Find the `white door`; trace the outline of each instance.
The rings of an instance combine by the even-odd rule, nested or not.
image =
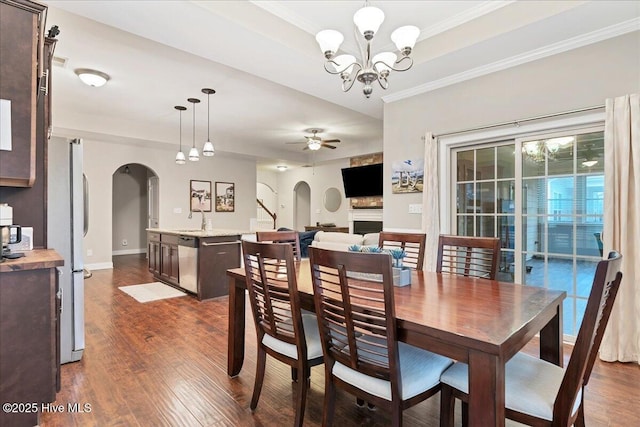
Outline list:
[[[159,179],[156,175],[148,178],[148,228],[158,228],[159,224],[159,206],[158,198],[159,190]]]

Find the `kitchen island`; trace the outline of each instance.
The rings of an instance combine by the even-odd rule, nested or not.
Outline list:
[[[148,262],[149,270],[154,276],[158,280],[196,295],[199,300],[214,298],[228,294],[228,284],[226,274],[227,269],[241,267],[241,235],[245,232],[237,230],[216,229],[212,230],[178,230],[151,228],[147,230],[148,244]]]

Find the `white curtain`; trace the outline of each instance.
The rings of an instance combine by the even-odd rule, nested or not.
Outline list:
[[[438,247],[438,239],[440,231],[439,216],[439,189],[438,166],[438,145],[436,140],[434,140],[431,132],[427,132],[425,136],[425,144],[423,188],[423,200],[422,229],[426,234],[425,259],[423,267],[425,271],[435,271]]]
[[[633,94],[606,100],[605,143],[605,182],[603,243],[605,257],[609,250],[615,250],[623,254],[622,267],[623,278],[607,329],[604,335],[600,350],[600,359],[607,361],[640,362],[640,94]]]

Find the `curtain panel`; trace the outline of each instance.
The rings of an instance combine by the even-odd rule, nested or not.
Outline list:
[[[605,257],[609,250],[615,250],[623,254],[622,269],[623,277],[617,298],[600,349],[600,358],[605,361],[640,362],[640,94],[633,94],[606,100],[605,139],[605,188],[603,241]]]
[[[425,139],[424,174],[422,228],[426,234],[425,257],[423,268],[426,271],[435,271],[438,248],[438,241],[440,230],[439,186],[438,165],[438,143],[435,141],[431,132],[426,132]]]

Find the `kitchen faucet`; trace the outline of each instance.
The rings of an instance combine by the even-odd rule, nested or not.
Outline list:
[[[206,220],[204,212],[201,208],[197,208],[197,210],[201,213],[202,217],[201,226],[201,230],[204,231],[206,230]],[[190,211],[188,218],[189,220],[190,218],[191,220],[193,211]]]

